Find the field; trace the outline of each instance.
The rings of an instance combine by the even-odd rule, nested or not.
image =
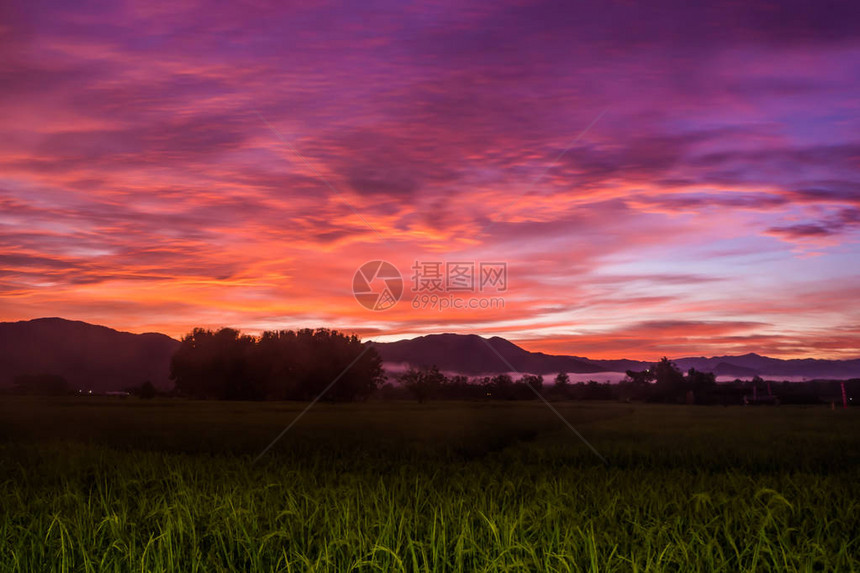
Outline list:
[[[860,571],[860,412],[819,407],[737,407],[671,406],[570,402],[555,405],[606,459],[606,465],[541,403],[413,403],[317,404],[257,463],[254,459],[306,405],[290,403],[241,403],[91,398],[46,399],[0,396],[0,570],[5,571],[756,571]]]

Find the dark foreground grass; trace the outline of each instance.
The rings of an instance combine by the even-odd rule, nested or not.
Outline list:
[[[850,571],[859,570],[860,504],[860,414],[819,408],[725,408],[574,403],[557,406],[609,461],[606,466],[539,403],[318,405],[256,465],[250,462],[304,405],[165,401],[51,400],[3,398],[0,409],[0,571],[664,571]]]

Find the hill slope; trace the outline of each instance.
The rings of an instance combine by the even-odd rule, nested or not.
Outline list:
[[[0,387],[9,387],[16,376],[23,374],[58,374],[67,379],[73,387],[101,391],[121,390],[148,380],[163,390],[173,387],[168,378],[170,358],[179,345],[178,341],[159,333],[133,334],[101,326],[58,318],[42,318],[28,321],[0,323]],[[370,342],[379,352],[386,363],[402,363],[417,366],[437,365],[441,370],[471,375],[493,374],[512,370],[535,374],[618,372],[647,369],[652,363],[632,360],[594,360],[577,356],[554,355],[528,351],[505,339],[498,337],[483,339],[478,336],[446,333],[387,343]],[[740,356],[694,357],[675,359],[676,364],[685,371],[690,368],[732,377],[749,378],[755,375],[774,378],[793,377],[844,379],[860,377],[860,360],[776,359],[753,354]]]
[[[180,343],[166,335],[155,333],[133,334],[87,323],[56,318],[41,318],[28,321],[0,323],[0,386],[9,387],[16,376],[23,374],[55,374],[63,376],[74,388],[89,389],[100,392],[124,389],[148,380],[161,389],[167,389],[173,386],[168,378],[170,358]]]
[[[619,372],[629,370],[643,370],[651,366],[652,362],[629,360],[592,360],[584,357],[556,355],[528,351],[507,340],[497,337],[482,340],[478,335],[447,334],[421,336],[413,339],[386,343],[373,343],[386,363],[403,363],[415,366],[429,366],[434,364],[444,371],[458,372],[469,375],[488,374],[509,371],[508,363],[517,371],[527,373],[550,374],[562,371],[570,373]],[[677,365],[683,372],[691,368],[705,372],[713,372],[718,375],[748,378],[755,376],[823,378],[846,379],[860,376],[860,359],[850,360],[795,359],[783,360],[751,354],[741,356],[695,357],[675,359]],[[503,360],[487,346],[487,342],[505,359]]]
[[[542,374],[562,371],[582,373],[598,372],[604,369],[580,359],[568,356],[557,356],[530,352],[500,337],[495,337],[483,340],[477,335],[464,335],[445,333],[386,343],[373,343],[385,362],[408,363],[417,366],[429,366],[436,365],[443,370],[472,375],[501,372],[512,370]]]

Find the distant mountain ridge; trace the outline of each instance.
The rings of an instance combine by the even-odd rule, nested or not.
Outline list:
[[[121,390],[150,380],[157,388],[166,389],[173,387],[169,377],[170,359],[180,342],[160,333],[134,334],[88,323],[57,318],[41,318],[27,321],[0,323],[0,386],[11,386],[16,376],[26,374],[56,374],[64,377],[73,388],[100,392]]]
[[[526,372],[543,373],[564,371],[573,372],[598,372],[606,370],[594,364],[576,357],[552,355],[528,351],[501,337],[494,337],[486,339],[474,334],[464,335],[447,333],[388,343],[371,343],[379,350],[384,362],[407,363],[417,366],[426,366],[437,365],[440,369],[468,374],[478,374],[510,371],[509,364],[516,370]]]
[[[160,333],[134,334],[88,323],[57,318],[41,318],[17,322],[0,322],[0,387],[10,387],[16,376],[27,374],[55,374],[65,377],[73,387],[97,392],[121,390],[148,380],[161,389],[168,390],[173,385],[169,378],[170,359],[180,342]],[[621,372],[647,369],[652,362],[631,360],[594,360],[578,356],[556,355],[529,351],[501,337],[483,338],[477,335],[444,333],[386,343],[368,342],[379,351],[384,362],[423,366],[437,365],[441,370],[473,376],[513,371],[535,374]],[[776,359],[752,353],[740,356],[690,357],[673,360],[683,371],[692,368],[725,376],[748,378],[755,376],[847,379],[860,377],[860,360]]]
[[[653,362],[622,359],[618,360],[595,360],[576,356],[554,355],[528,351],[505,339],[497,337],[482,340],[480,336],[445,333],[423,336],[411,339],[385,343],[373,342],[385,362],[408,364],[416,367],[436,365],[442,370],[470,375],[491,374],[510,371],[538,374],[552,374],[562,371],[570,373],[622,372],[628,370],[643,370],[651,366]],[[822,378],[848,379],[860,376],[860,359],[846,360],[798,359],[781,360],[752,353],[740,356],[689,357],[672,360],[684,371],[693,368],[705,372],[713,372],[718,375],[748,378],[755,376]]]

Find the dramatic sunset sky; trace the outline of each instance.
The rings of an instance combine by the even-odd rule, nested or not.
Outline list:
[[[383,341],[441,331],[501,335],[533,350],[606,358],[759,353],[782,357],[858,358],[860,349],[860,9],[856,2],[686,2],[359,2],[15,2],[0,3],[0,321],[59,315],[135,332],[160,331],[178,337],[195,326],[235,326],[247,331],[326,325]],[[413,261],[506,261],[509,281],[504,309],[448,310],[412,309],[410,275]],[[390,311],[365,310],[352,295],[353,273],[364,262],[379,259],[393,262],[405,276],[405,298]]]

